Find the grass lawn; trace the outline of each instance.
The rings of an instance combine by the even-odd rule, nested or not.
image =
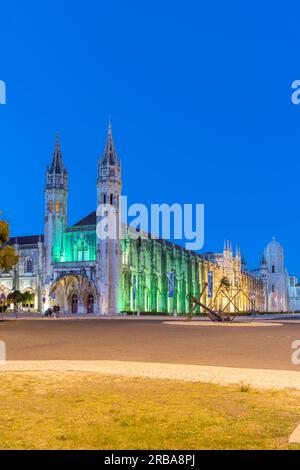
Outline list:
[[[284,449],[300,447],[288,445],[288,437],[300,421],[300,391],[258,391],[238,386],[223,387],[205,384],[143,379],[110,377],[97,374],[64,372],[60,373],[0,373],[0,449],[185,449]]]

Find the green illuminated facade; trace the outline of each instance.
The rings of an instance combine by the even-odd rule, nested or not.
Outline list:
[[[199,295],[199,256],[167,241],[161,240],[153,240],[144,238],[134,239],[128,236],[126,240],[122,240],[121,244],[122,262],[122,279],[121,292],[117,293],[120,300],[119,310],[131,312],[137,311],[146,312],[167,312],[172,313],[175,309],[179,313],[188,313],[187,294]],[[88,264],[96,263],[97,255],[96,225],[82,225],[66,228],[62,236],[62,241],[57,244],[61,249],[58,257],[57,250],[53,249],[53,261],[57,270],[70,264],[78,269],[83,268]],[[169,276],[170,272],[174,273],[174,291],[173,296],[169,298]],[[96,220],[96,214],[91,214],[90,219]]]
[[[195,253],[189,252],[180,247],[163,240],[152,240],[140,238],[136,240],[129,238],[122,243],[122,272],[123,304],[122,309],[126,311],[165,312],[172,313],[175,309],[179,313],[184,313],[188,312],[188,307],[187,294],[199,295],[199,268],[198,257]],[[174,273],[174,293],[172,297],[169,297],[169,277],[170,273]]]
[[[83,229],[74,227],[75,228],[67,228],[64,232],[62,238],[62,247],[61,251],[58,256],[54,257],[54,262],[57,263],[61,262],[64,263],[88,262],[92,262],[96,261],[96,232],[95,227],[88,226]]]

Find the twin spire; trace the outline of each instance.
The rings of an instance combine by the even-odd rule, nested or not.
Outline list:
[[[110,165],[114,165],[117,163],[118,159],[114,142],[112,132],[112,126],[110,118],[109,121],[107,138],[102,159],[102,163],[105,165],[109,164]],[[62,154],[60,144],[59,134],[57,132],[56,137],[56,142],[51,164],[49,170],[49,172],[53,174],[61,175],[66,171],[63,165]]]

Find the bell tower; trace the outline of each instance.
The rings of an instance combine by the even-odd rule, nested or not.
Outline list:
[[[267,246],[264,253],[265,261],[265,268],[267,271],[268,295],[268,308],[270,312],[279,312],[288,310],[288,275],[285,269],[284,256],[284,250],[280,243],[273,237],[272,241]]]
[[[100,304],[99,309],[101,315],[114,315],[119,313],[120,309],[122,285],[122,270],[120,220],[120,200],[122,184],[121,177],[121,163],[117,156],[112,133],[112,127],[109,123],[107,138],[103,154],[99,161],[98,169],[97,194],[97,262],[100,298]],[[99,228],[105,220],[108,222],[106,235]]]
[[[64,229],[67,223],[67,209],[68,187],[68,174],[63,164],[62,155],[60,145],[59,137],[57,134],[55,148],[50,166],[47,168],[46,175],[45,202],[45,262],[45,283],[50,282],[52,275],[52,263],[60,261],[62,249],[62,242]]]

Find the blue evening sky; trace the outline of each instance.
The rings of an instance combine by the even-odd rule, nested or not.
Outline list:
[[[7,83],[7,106],[0,106],[1,210],[10,222],[13,235],[41,233],[43,229],[45,168],[52,156],[56,131],[60,132],[63,155],[70,177],[69,222],[73,223],[96,208],[96,188],[97,160],[104,147],[109,113],[112,117],[114,136],[123,164],[123,193],[128,195],[131,202],[204,203],[206,207],[205,250],[221,250],[225,238],[239,244],[251,267],[256,265],[264,247],[273,235],[284,245],[289,273],[299,274],[300,246],[299,240],[300,106],[291,105],[291,82],[300,78],[299,46],[300,42],[300,7],[296,2],[228,1],[124,0],[22,1],[0,2],[0,79]]]

